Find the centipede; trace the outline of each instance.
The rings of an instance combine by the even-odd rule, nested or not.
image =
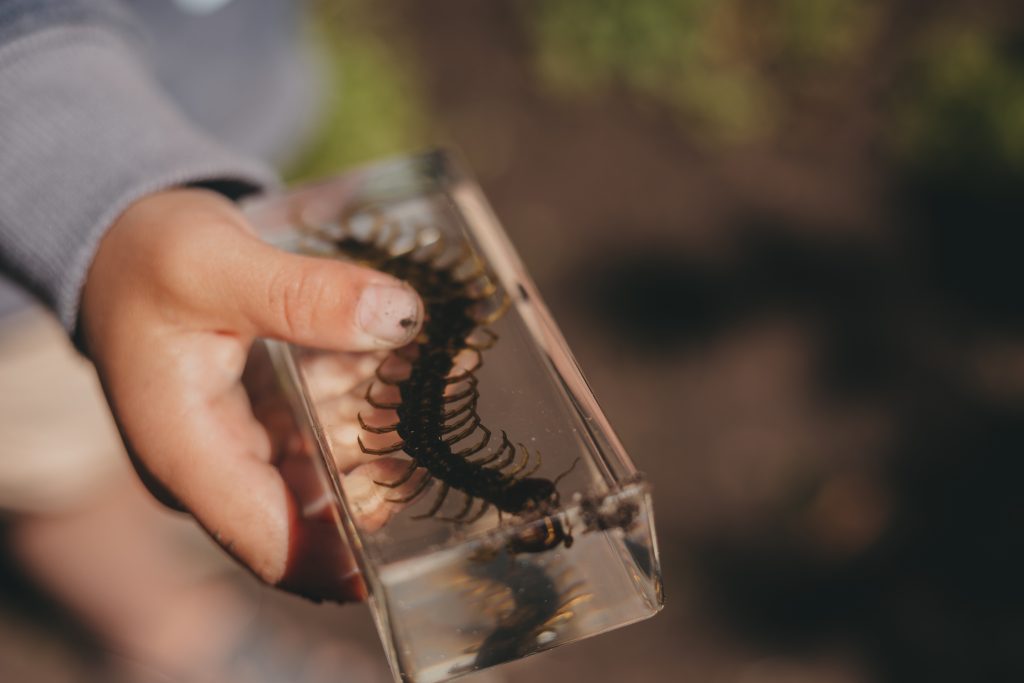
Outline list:
[[[475,656],[470,664],[450,672],[461,674],[520,658],[535,651],[542,643],[555,637],[557,630],[574,618],[579,606],[592,598],[593,594],[586,591],[585,580],[573,580],[571,568],[559,569],[558,565],[540,566],[536,562],[523,560],[507,549],[502,549],[495,555],[485,554],[468,566],[470,595],[479,603],[484,613],[496,613],[494,625],[480,643],[468,650]]]
[[[509,542],[509,551],[533,553],[573,544],[569,527],[551,514],[560,508],[558,483],[575,465],[552,480],[534,475],[543,463],[540,453],[512,440],[505,430],[492,430],[483,423],[478,410],[480,391],[477,373],[484,363],[484,353],[500,340],[491,325],[504,315],[512,302],[465,241],[454,249],[436,230],[432,244],[420,238],[422,231],[412,241],[393,223],[376,216],[368,234],[359,235],[347,222],[331,239],[335,251],[350,259],[410,283],[424,301],[424,323],[415,342],[383,359],[366,388],[363,398],[376,416],[390,410],[397,418],[381,425],[359,413],[358,423],[365,434],[394,435],[394,443],[371,448],[360,435],[356,442],[363,453],[378,456],[406,453],[411,463],[394,480],[375,482],[391,490],[412,486],[412,490],[399,497],[387,498],[391,503],[412,504],[436,482],[439,486],[428,510],[414,516],[415,520],[433,518],[463,525],[473,524],[494,508],[500,521],[504,513],[535,522]],[[447,517],[438,514],[453,491],[464,496],[459,512]],[[382,400],[379,385],[397,389],[397,400]],[[404,373],[388,372],[396,357],[406,368]],[[469,357],[465,367],[457,367],[456,359]]]

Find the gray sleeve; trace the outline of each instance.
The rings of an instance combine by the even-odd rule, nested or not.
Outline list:
[[[63,3],[38,0],[39,13],[17,11],[31,3],[0,1],[0,268],[53,307],[68,331],[74,330],[81,288],[100,238],[116,217],[136,199],[159,190],[191,183],[233,188],[240,194],[276,183],[274,172],[258,161],[232,153],[192,126],[158,87],[134,45],[129,30],[115,24],[128,16],[114,9],[107,13],[82,10],[111,3]]]

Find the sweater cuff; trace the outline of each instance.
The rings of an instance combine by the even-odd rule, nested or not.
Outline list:
[[[264,163],[230,152],[188,122],[163,92],[138,56],[118,34],[95,26],[52,28],[22,37],[0,48],[0,264],[56,311],[65,328],[73,333],[84,279],[104,232],[130,204],[148,194],[184,184],[234,188],[239,195],[276,185],[276,174]]]

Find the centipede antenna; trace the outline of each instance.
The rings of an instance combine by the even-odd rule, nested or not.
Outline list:
[[[559,481],[571,473],[576,466],[580,461],[580,456],[577,456],[571,466],[565,471],[556,477],[553,481],[553,484],[556,488]]]
[[[361,427],[368,432],[376,434],[382,434],[396,431],[400,425],[400,421],[390,425],[376,426],[368,424],[361,415],[361,413],[357,413],[357,419]]]
[[[458,442],[470,435],[480,424],[480,420],[479,417],[475,417],[475,419],[465,428],[462,431],[443,439],[443,443],[450,445]]]
[[[374,483],[387,488],[397,488],[408,481],[419,467],[418,463],[413,461],[411,466],[401,475],[399,479],[393,482],[386,482],[374,480]]]
[[[451,487],[446,483],[444,483],[437,497],[429,510],[425,513],[418,515],[414,515],[412,519],[425,519],[434,516],[441,507]]]
[[[465,425],[471,420],[475,419],[479,422],[479,417],[475,411],[470,411],[463,417],[454,424],[446,426],[440,430],[440,434],[447,434],[451,433]]]
[[[475,363],[472,368],[468,368],[457,375],[451,375],[445,378],[445,383],[452,384],[465,380],[472,376],[483,366],[483,357],[480,350],[467,346],[466,348],[475,355]]]
[[[422,478],[421,482],[419,482],[413,492],[407,496],[397,499],[385,499],[390,503],[407,503],[411,501],[421,494],[433,480],[432,476],[428,474]]]
[[[367,387],[365,394],[365,399],[372,407],[383,410],[393,410],[401,407],[401,402],[386,403],[380,402],[374,399],[371,394],[374,384],[372,381]]]
[[[362,441],[361,436],[357,436],[357,442],[362,452],[372,455],[384,455],[394,453],[404,449],[405,445],[404,441],[400,441],[384,448],[376,449],[366,447]]]
[[[495,311],[483,318],[475,320],[478,326],[488,326],[492,324],[502,317],[507,312],[511,305],[511,299],[507,296],[503,296],[502,302]]]
[[[482,424],[478,425],[484,435],[480,442],[474,446],[458,451],[453,452],[453,455],[463,457],[467,457],[479,452],[486,447],[492,435],[490,430]]]

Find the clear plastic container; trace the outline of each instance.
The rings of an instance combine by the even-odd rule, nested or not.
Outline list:
[[[369,264],[407,279],[425,297],[427,318],[423,333],[410,346],[390,354],[338,354],[267,342],[283,391],[312,447],[319,483],[332,499],[339,533],[346,535],[367,583],[370,604],[396,680],[434,683],[594,635],[653,616],[664,604],[649,488],[615,437],[535,287],[476,184],[448,153],[434,152],[372,165],[329,181],[251,203],[246,210],[263,237],[284,249]],[[345,487],[346,474],[359,466],[380,473],[372,491],[355,493]]]

